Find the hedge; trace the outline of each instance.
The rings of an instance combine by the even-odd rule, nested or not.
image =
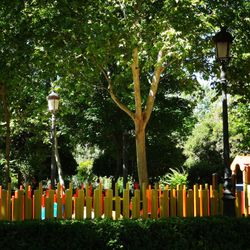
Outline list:
[[[133,249],[137,250],[142,249],[182,249],[210,249],[214,250],[219,249],[227,250],[240,249],[250,249],[250,218],[209,217],[204,218],[188,218],[184,219],[176,218],[152,220],[118,220],[120,221],[104,220],[64,221],[55,220],[47,221],[4,222],[0,222],[0,249],[56,249],[58,250],[65,249]]]

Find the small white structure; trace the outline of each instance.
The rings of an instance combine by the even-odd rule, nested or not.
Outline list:
[[[250,184],[250,155],[237,155],[233,161],[230,167],[232,171],[232,174],[237,176],[239,174],[238,170],[242,171],[242,175],[243,179],[242,178],[243,183]]]
[[[234,178],[236,183],[239,183],[239,181],[243,183],[244,201],[244,214],[247,216],[249,214],[250,206],[250,155],[237,155],[233,161],[230,167],[230,168],[232,171],[232,175]],[[242,177],[242,181],[239,180],[239,176]]]

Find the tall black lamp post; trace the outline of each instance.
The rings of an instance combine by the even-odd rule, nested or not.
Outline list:
[[[213,38],[216,48],[216,57],[220,64],[220,70],[221,68],[220,76],[222,91],[222,106],[223,128],[223,149],[224,171],[224,189],[223,193],[224,215],[231,216],[235,216],[235,198],[231,190],[231,181],[230,158],[229,138],[228,127],[228,118],[227,95],[227,88],[226,71],[230,58],[230,49],[233,39],[232,35],[228,32],[227,32],[226,28],[221,28],[221,31],[216,34]]]
[[[52,114],[51,134],[51,142],[52,146],[51,159],[51,185],[53,189],[55,186],[56,165],[56,161],[55,154],[56,148],[55,150],[56,144],[55,142],[56,138],[56,127],[55,122],[56,124],[56,118],[55,114],[57,110],[58,110],[60,97],[59,96],[56,92],[52,91],[48,96],[47,98],[48,100],[48,109]]]

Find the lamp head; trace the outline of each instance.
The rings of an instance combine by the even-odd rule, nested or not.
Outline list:
[[[217,33],[213,38],[216,48],[216,58],[220,61],[228,61],[230,58],[230,48],[233,41],[233,39],[232,35],[228,32],[226,27],[222,27],[220,32]]]
[[[48,96],[47,98],[48,102],[48,110],[52,112],[56,112],[58,110],[59,106],[59,102],[60,98],[58,94],[56,92],[52,91]]]

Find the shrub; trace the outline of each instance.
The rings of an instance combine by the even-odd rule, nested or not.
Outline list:
[[[121,220],[117,221],[107,220],[62,221],[45,221],[5,222],[0,222],[0,245],[1,249],[64,249],[146,249],[165,249],[186,250],[190,249],[194,250],[217,249],[250,249],[249,244],[250,218],[206,217],[208,218],[174,218],[154,220]]]

